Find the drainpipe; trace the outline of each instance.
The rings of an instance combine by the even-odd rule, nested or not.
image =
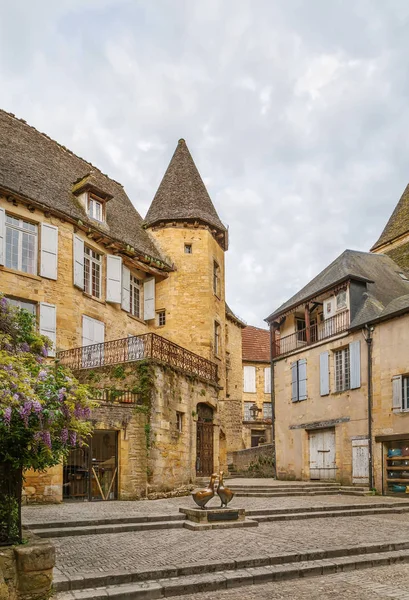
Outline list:
[[[276,475],[276,479],[278,479],[278,475],[276,461],[276,452],[275,429],[275,398],[274,375],[274,366],[273,355],[274,357],[273,348],[273,344],[275,344],[275,334],[273,330],[273,323],[270,323],[270,366],[271,364],[270,373],[271,401],[272,415],[272,423],[271,427],[272,435],[272,441],[274,458],[274,462]]]
[[[365,340],[367,344],[367,354],[368,370],[367,374],[368,380],[368,442],[368,457],[369,479],[369,489],[373,489],[373,468],[372,445],[372,412],[373,394],[372,371],[372,358],[373,326],[366,325],[364,335]]]

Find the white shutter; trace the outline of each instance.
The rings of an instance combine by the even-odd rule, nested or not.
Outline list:
[[[295,362],[291,364],[291,398],[292,402],[297,402],[298,400],[298,373],[297,362]]]
[[[95,344],[104,343],[105,341],[105,325],[102,321],[94,320],[94,342]]]
[[[75,286],[83,290],[84,288],[84,241],[80,237],[73,233],[73,246],[74,282],[74,286]]]
[[[155,279],[154,278],[144,281],[144,320],[149,320],[155,318]]]
[[[243,366],[243,378],[244,384],[243,391],[246,392],[252,393],[256,392],[256,368],[253,366]]]
[[[266,367],[264,370],[264,392],[268,394],[272,393],[271,392],[271,369],[270,367]]]
[[[57,279],[58,251],[58,227],[45,223],[41,223],[41,247],[40,276],[55,280]]]
[[[128,312],[130,311],[130,270],[123,265],[122,268],[122,292],[121,307]]]
[[[107,255],[107,264],[106,291],[106,301],[114,303],[121,303],[122,289],[122,258],[118,256]]]
[[[85,346],[92,345],[94,342],[94,333],[93,322],[94,320],[86,316],[83,316],[82,321],[82,345]]]
[[[5,210],[2,208],[0,208],[0,265],[4,265],[5,263]]]
[[[351,389],[358,389],[361,385],[361,377],[360,356],[360,340],[349,343],[350,355],[350,385]]]
[[[392,407],[394,411],[398,411],[402,410],[403,406],[402,401],[402,375],[392,377],[392,387],[393,391],[392,398]]]
[[[330,391],[329,388],[329,380],[330,382],[329,373],[329,352],[324,352],[320,354],[320,395],[323,396],[328,395]]]
[[[298,362],[298,382],[299,400],[307,400],[307,372],[306,359],[300,359]]]
[[[40,321],[39,326],[40,334],[48,337],[53,343],[52,348],[49,349],[48,354],[50,356],[55,356],[56,342],[56,306],[51,304],[41,302],[40,305]]]

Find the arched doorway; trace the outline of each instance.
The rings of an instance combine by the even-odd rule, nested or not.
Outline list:
[[[207,476],[213,474],[213,409],[206,404],[200,403],[197,407],[198,416],[197,427],[196,452],[196,474],[199,476]]]

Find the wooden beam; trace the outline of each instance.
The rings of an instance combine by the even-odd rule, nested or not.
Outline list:
[[[306,340],[307,344],[309,344],[311,339],[310,330],[310,317],[309,304],[306,304],[305,307],[305,314],[306,334]]]

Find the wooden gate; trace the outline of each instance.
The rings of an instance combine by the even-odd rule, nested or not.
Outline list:
[[[324,429],[326,430],[312,431],[309,434],[310,448],[310,479],[319,480],[330,480],[335,479],[336,472],[335,453],[335,429]]]
[[[198,408],[197,435],[196,446],[196,472],[198,476],[210,476],[213,472],[213,409],[207,405],[199,403]]]
[[[358,439],[356,440],[352,440],[352,480],[353,484],[357,484],[368,485],[369,481],[369,456],[368,439]]]

